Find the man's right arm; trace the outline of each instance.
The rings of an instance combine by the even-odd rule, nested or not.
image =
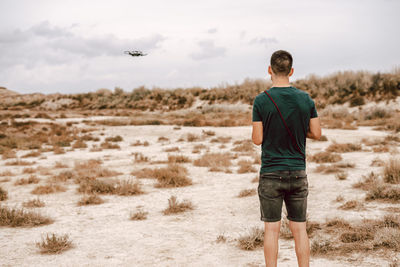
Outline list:
[[[307,133],[307,138],[316,139],[314,140],[319,140],[321,136],[321,129],[319,117],[314,117],[316,118],[311,118],[309,124],[309,129]]]

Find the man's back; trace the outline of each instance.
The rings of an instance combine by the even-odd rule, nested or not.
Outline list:
[[[308,130],[310,119],[317,117],[317,114],[314,103],[307,93],[291,86],[289,87],[272,87],[268,92],[279,108],[284,119],[295,139],[298,146],[303,153],[303,155],[298,151],[285,127],[283,122],[275,106],[264,91],[256,97],[253,107],[253,121],[261,121],[263,125],[262,162],[260,173],[281,170],[305,170],[305,160],[303,157],[305,150],[306,137]]]

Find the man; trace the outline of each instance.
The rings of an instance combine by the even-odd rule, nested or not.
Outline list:
[[[255,145],[262,144],[261,165],[258,192],[260,203],[261,219],[264,223],[265,228],[264,241],[264,251],[266,266],[277,266],[278,243],[281,221],[282,203],[285,202],[290,229],[294,237],[297,260],[300,267],[309,266],[310,248],[308,236],[306,230],[306,216],[308,189],[305,160],[306,137],[318,140],[321,135],[320,124],[314,102],[307,93],[289,85],[289,77],[293,75],[292,56],[288,52],[280,50],[273,53],[268,71],[271,76],[272,86],[269,90],[261,93],[255,98],[253,108],[253,122],[252,139]]]

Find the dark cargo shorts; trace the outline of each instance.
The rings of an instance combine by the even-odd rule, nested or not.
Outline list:
[[[261,173],[259,181],[258,192],[260,202],[261,220],[267,222],[281,221],[282,205],[284,199],[287,212],[287,219],[296,222],[305,222],[306,220],[307,199],[308,193],[308,182],[305,170],[294,170],[292,171],[277,171],[265,173]]]

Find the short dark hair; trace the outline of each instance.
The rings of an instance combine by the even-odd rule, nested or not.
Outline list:
[[[277,75],[288,75],[290,72],[292,67],[293,59],[290,53],[286,51],[282,50],[278,50],[273,53],[271,57],[270,64],[273,72]]]

